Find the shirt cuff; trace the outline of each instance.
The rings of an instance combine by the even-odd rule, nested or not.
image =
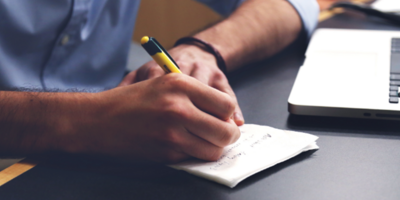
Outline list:
[[[230,15],[234,10],[242,4],[245,0],[195,0],[206,5],[218,13],[226,17]]]
[[[310,38],[318,23],[319,10],[319,6],[316,0],[288,0],[298,12],[302,20],[303,25],[303,29],[306,31],[308,38]]]

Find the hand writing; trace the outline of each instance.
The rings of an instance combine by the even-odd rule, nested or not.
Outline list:
[[[240,126],[240,125],[244,124],[244,121],[241,110],[239,106],[235,95],[226,77],[218,67],[214,56],[196,46],[190,45],[180,45],[171,50],[170,53],[184,74],[187,74],[197,79],[201,82],[223,92],[227,93],[234,99],[235,105],[235,111],[232,116],[236,124]],[[161,76],[165,74],[161,68],[153,61],[147,63],[137,70],[129,73],[119,85],[122,86]]]
[[[96,94],[92,103],[88,106],[90,117],[75,123],[75,137],[69,144],[69,152],[82,152],[90,154],[97,154],[126,159],[144,159],[162,162],[173,163],[191,157],[212,161],[217,160],[221,155],[224,147],[236,141],[240,135],[239,129],[230,117],[234,111],[236,103],[231,96],[203,84],[194,78],[181,74],[168,74],[163,76],[147,80],[142,82]]]

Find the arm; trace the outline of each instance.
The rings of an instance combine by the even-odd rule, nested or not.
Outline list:
[[[63,117],[67,117],[68,110],[64,108],[72,106],[79,106],[78,95],[74,94],[66,95],[66,93],[50,93],[28,92],[18,92],[0,91],[0,156],[24,156],[30,154],[35,154],[42,153],[46,151],[51,151],[53,143],[57,147],[55,139],[58,133],[62,135],[66,128],[66,124],[61,123]],[[69,103],[78,105],[68,105]]]
[[[287,0],[247,0],[229,17],[220,23],[206,30],[195,35],[195,37],[205,40],[214,45],[220,51],[226,62],[228,71],[232,71],[246,64],[264,59],[278,52],[296,39],[302,28],[302,24],[301,19],[296,10]]]
[[[226,62],[228,71],[232,71],[241,67],[246,64],[264,59],[276,53],[281,50],[296,39],[302,29],[302,22],[298,13],[291,3],[285,0],[247,0],[229,17],[216,25],[197,34],[194,36],[210,43],[219,50]],[[208,85],[226,93],[236,99],[235,95],[228,82],[225,76],[217,66],[214,56],[194,45],[184,44],[170,50],[171,55],[181,68],[183,73],[193,76],[202,82]],[[126,85],[162,75],[165,73],[159,68],[155,62],[149,62],[136,71],[126,76],[120,85]],[[236,101],[236,109],[233,118],[238,126],[244,123],[240,108]]]
[[[204,85],[190,77],[179,74],[171,74],[125,87],[121,87],[99,93],[72,93],[0,92],[0,156],[23,156],[34,154],[61,152],[105,156],[113,158],[129,160],[149,160],[163,162],[176,162],[189,157],[194,157],[206,160],[217,160],[222,153],[223,147],[237,140],[240,134],[238,129],[234,123],[229,117],[234,109],[234,102],[228,95]]]

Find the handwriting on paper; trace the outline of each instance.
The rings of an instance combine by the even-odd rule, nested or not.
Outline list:
[[[265,145],[266,141],[267,143],[272,137],[270,133],[266,132],[262,134],[257,134],[247,131],[241,131],[241,138],[235,143],[227,147],[224,152],[222,156],[216,161],[214,165],[210,166],[210,170],[217,170],[225,166],[228,166],[234,163],[237,158],[243,157],[249,154],[252,150],[257,148],[258,146]]]

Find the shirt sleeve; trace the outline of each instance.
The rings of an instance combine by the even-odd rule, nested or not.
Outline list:
[[[303,26],[303,31],[307,32],[308,37],[310,37],[317,25],[318,21],[319,10],[319,6],[316,0],[288,0],[298,12],[302,20]],[[215,11],[224,16],[228,16],[230,14],[246,0],[195,0],[201,3],[205,4],[211,8]]]
[[[319,10],[319,6],[316,0],[288,0],[298,12],[302,20],[303,25],[303,29],[307,32],[308,37],[310,38],[318,23]]]

